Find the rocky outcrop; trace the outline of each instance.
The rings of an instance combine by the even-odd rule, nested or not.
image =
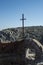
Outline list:
[[[2,59],[1,60],[3,62],[4,65],[6,65],[7,64],[8,65],[14,64],[14,60],[18,61],[18,62],[16,62],[16,64],[15,65],[17,65],[18,62],[20,61],[20,64],[18,64],[19,65],[21,64],[21,65],[24,65],[26,60],[26,65],[29,65],[29,64],[32,65],[33,62],[36,56],[36,60],[37,60],[37,58],[40,58],[41,54],[42,51],[40,50],[41,48],[35,42],[33,42],[32,38],[34,38],[40,41],[42,37],[41,36],[43,32],[43,30],[41,30],[43,28],[39,27],[37,28],[37,27],[30,27],[30,28],[27,27],[24,29],[24,32],[25,34],[24,34],[25,41],[22,42],[22,28],[10,28],[10,29],[7,29],[0,31],[0,44],[1,46],[0,46],[0,52],[1,53],[0,56]],[[21,63],[24,63],[24,64],[21,64]],[[1,43],[3,43],[2,45]],[[14,43],[14,45],[12,43]],[[3,57],[5,58],[3,59]],[[26,56],[26,57],[23,57]],[[28,40],[26,41],[26,40]],[[11,43],[9,44],[9,43]],[[16,45],[15,44],[16,43]],[[11,46],[10,45],[11,44]],[[24,48],[26,48],[24,49]],[[1,50],[3,50],[1,51]],[[29,52],[27,53],[27,52]],[[17,55],[15,56],[15,55]],[[7,56],[5,57],[5,56]],[[4,60],[4,59],[6,59]],[[10,63],[12,63],[10,64]],[[40,32],[41,31],[41,32]],[[7,44],[6,44],[7,43]],[[29,54],[28,53],[29,53]],[[43,55],[43,54],[42,54]],[[20,60],[21,60],[21,61]],[[5,62],[6,62],[6,63]],[[1,63],[2,64],[2,63]],[[5,63],[5,64],[4,63]],[[9,63],[9,64],[8,64]],[[34,65],[35,65],[35,64]]]
[[[18,40],[22,39],[22,28],[7,28],[9,29],[5,29],[1,31],[0,32],[0,42],[5,43],[10,42],[14,42]],[[31,27],[25,27],[24,30],[24,36],[26,39],[33,38],[34,38],[40,41],[40,43],[41,41],[43,45],[43,26],[38,26],[40,27],[37,26],[33,27],[35,26]]]
[[[35,60],[40,59],[41,53],[40,54],[41,51],[39,47],[38,48],[38,44],[37,46],[35,42],[34,43],[32,39],[27,39],[29,40],[24,39],[26,40],[17,41],[12,43],[13,42],[9,43],[5,44],[6,43],[1,44],[0,42],[0,65],[4,64],[7,65],[5,64],[9,65],[10,62],[10,65],[12,65],[12,63],[15,65],[24,65],[24,64],[28,65],[28,64],[32,65],[33,62],[34,64],[35,65],[35,61],[34,63],[35,59],[37,59]]]

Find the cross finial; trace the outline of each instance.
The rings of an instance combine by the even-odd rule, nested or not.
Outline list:
[[[22,37],[24,40],[24,20],[26,20],[26,18],[24,18],[24,14],[22,14],[22,19],[19,20],[22,20]]]

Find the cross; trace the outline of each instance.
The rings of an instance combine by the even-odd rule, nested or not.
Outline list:
[[[24,20],[26,20],[26,18],[24,18],[24,14],[22,14],[22,19],[19,20],[22,20],[22,37],[24,40]]]

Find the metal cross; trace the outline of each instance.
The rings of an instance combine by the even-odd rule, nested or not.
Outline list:
[[[26,18],[24,18],[24,14],[22,14],[22,19],[19,20],[22,20],[22,37],[24,40],[24,20],[26,20]]]

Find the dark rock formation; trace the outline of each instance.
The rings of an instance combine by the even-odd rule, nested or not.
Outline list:
[[[39,62],[39,58],[41,61],[41,53],[43,55],[41,50],[42,50],[39,46],[34,43],[36,42],[33,42],[31,38],[34,38],[38,40],[43,43],[42,39],[43,41],[42,37],[43,39],[42,34],[43,36],[43,27],[39,26],[40,27],[25,27],[24,34],[25,32],[24,39],[23,41],[22,36],[22,30],[23,29],[19,28],[14,29],[16,28],[7,29],[0,31],[0,65],[25,65],[23,64],[27,65],[31,64],[29,65],[35,65],[35,63]],[[29,58],[27,58],[26,54],[27,50],[30,50],[28,51],[29,55],[32,55],[27,57]]]
[[[41,55],[40,55],[40,48],[31,40],[29,38],[27,41],[26,39],[20,41],[22,41],[10,42],[10,43],[0,43],[0,65],[4,64],[3,65],[6,65],[7,64],[9,65],[10,64],[10,65],[24,65],[25,64],[25,65],[31,64],[32,65],[32,63],[35,64],[34,62],[36,62],[37,59],[40,59],[38,57],[40,57]],[[29,49],[28,54],[32,55],[31,54],[35,54],[35,58],[34,55],[33,55],[33,57],[32,56],[29,56],[28,58],[26,56],[27,53],[26,52]],[[33,60],[32,58],[34,58]],[[33,62],[31,63],[31,62]],[[30,58],[29,57],[30,57]]]

